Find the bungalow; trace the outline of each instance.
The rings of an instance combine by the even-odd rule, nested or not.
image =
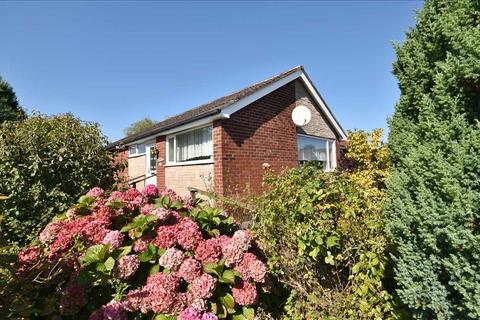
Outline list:
[[[108,145],[109,150],[118,150],[117,158],[128,161],[127,173],[129,182],[139,188],[147,184],[155,184],[160,187],[168,187],[183,195],[188,194],[190,188],[204,189],[213,188],[218,195],[230,195],[248,190],[259,193],[262,189],[262,177],[265,165],[277,170],[288,167],[294,167],[305,161],[314,160],[321,161],[326,171],[336,169],[342,139],[346,141],[346,134],[313,84],[302,66],[299,66],[213,101],[164,120],[141,132],[124,138]]]

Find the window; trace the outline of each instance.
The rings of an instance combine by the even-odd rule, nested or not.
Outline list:
[[[144,143],[140,144],[135,144],[130,146],[129,149],[129,156],[135,156],[142,155],[146,153],[146,144]]]
[[[314,137],[302,135],[297,135],[298,155],[298,160],[301,164],[306,161],[319,161],[323,163],[323,168],[327,171],[334,169],[336,166],[336,160],[335,141]]]
[[[167,147],[168,153],[167,158],[169,163],[202,162],[207,162],[212,160],[213,156],[212,131],[212,127],[210,126],[192,130],[167,137]]]

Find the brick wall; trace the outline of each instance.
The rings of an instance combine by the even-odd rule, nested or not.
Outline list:
[[[215,152],[214,157],[215,163],[214,167],[215,187],[217,193],[223,195],[231,195],[242,193],[246,190],[256,193],[262,192],[262,178],[264,171],[261,164],[268,163],[273,170],[279,171],[286,167],[293,167],[297,165],[297,146],[296,129],[290,115],[295,105],[295,81],[292,82],[274,91],[233,114],[231,118],[223,120],[214,124],[213,136]]]
[[[156,138],[156,148],[158,153],[157,160],[157,166],[156,170],[157,178],[157,186],[158,188],[162,188],[166,186],[165,179],[165,174],[166,152],[166,137],[164,136],[160,136]]]

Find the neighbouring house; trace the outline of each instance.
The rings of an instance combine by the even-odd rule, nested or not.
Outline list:
[[[313,84],[301,65],[280,74],[213,101],[164,120],[137,134],[129,136],[108,145],[109,150],[116,150],[118,159],[128,161],[128,167],[125,173],[130,184],[140,188],[147,184],[155,184],[160,187],[168,187],[183,195],[187,195],[190,187],[205,190],[212,187],[218,195],[231,195],[248,191],[260,193],[262,189],[262,177],[266,166],[276,170],[296,166],[305,161],[315,160],[322,162],[325,170],[332,170],[336,168],[342,142],[346,140],[346,134]],[[302,126],[296,125],[292,119],[292,111],[300,106],[310,121]]]

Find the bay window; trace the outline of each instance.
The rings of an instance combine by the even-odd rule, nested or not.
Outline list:
[[[323,167],[325,171],[329,171],[335,169],[336,165],[336,157],[335,140],[330,140],[311,136],[303,135],[298,134],[297,137],[298,159],[299,163],[303,163],[307,161],[317,161],[322,162]]]
[[[213,126],[207,126],[172,135],[167,137],[167,164],[179,164],[195,162],[200,163],[211,162],[213,158],[212,127]]]

